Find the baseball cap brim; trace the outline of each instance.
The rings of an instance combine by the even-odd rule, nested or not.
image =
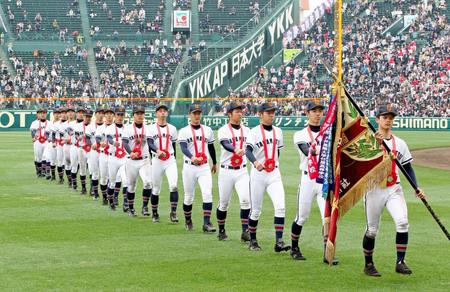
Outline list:
[[[313,109],[319,108],[323,110],[325,109],[325,106],[321,105],[322,104],[318,104],[312,107],[307,110],[308,111],[315,110]]]
[[[160,105],[156,107],[155,110],[156,111],[157,111],[162,108],[163,108],[167,111],[168,111],[168,107],[165,105]]]

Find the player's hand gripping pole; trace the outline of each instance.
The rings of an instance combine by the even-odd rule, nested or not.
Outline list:
[[[429,204],[422,192],[417,185],[411,178],[404,168],[401,164],[396,157],[391,155],[391,157],[395,157],[395,163],[406,178],[411,186],[414,190],[416,194],[421,194],[419,197],[432,216],[443,232],[446,236],[449,241],[450,239],[450,234],[432,208]],[[348,99],[357,110],[361,117],[365,117],[366,116],[354,100],[344,84],[340,84],[344,90],[345,94]],[[322,63],[326,69],[333,77],[336,81],[336,76],[332,71],[330,66],[324,60],[320,59]],[[385,142],[385,141],[381,142],[390,155],[391,154],[391,150]],[[376,131],[375,127],[374,127],[367,118],[368,125],[371,130],[375,133]]]

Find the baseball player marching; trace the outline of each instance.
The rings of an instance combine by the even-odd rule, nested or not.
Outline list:
[[[308,171],[312,164],[313,160],[319,161],[319,157],[321,141],[316,140],[320,130],[320,125],[324,112],[324,106],[311,101],[307,105],[307,111],[308,123],[307,127],[299,131],[294,134],[294,143],[298,150],[300,157],[300,163],[301,179],[298,187],[297,200],[297,213],[291,228],[292,249],[290,253],[292,258],[296,260],[303,260],[307,259],[302,254],[299,247],[299,240],[302,229],[310,214],[313,201],[316,200],[320,213],[323,226],[324,222],[324,216],[325,200],[322,195],[322,184],[318,184],[312,174]],[[337,264],[338,260],[334,260],[332,264]],[[328,263],[324,256],[323,262]],[[327,238],[325,237],[325,245]]]
[[[95,137],[96,143],[93,150],[100,150],[99,159],[99,167],[100,185],[100,189],[102,194],[103,202],[102,200],[103,205],[108,205],[107,195],[108,181],[108,166],[109,146],[105,135],[107,127],[108,127],[113,123],[114,117],[114,111],[110,108],[105,108],[104,111],[105,118],[105,122],[100,126],[96,128]]]
[[[70,145],[71,145],[70,152],[71,174],[71,179],[72,187],[75,191],[77,188],[77,176],[79,164],[80,141],[76,135],[74,130],[82,128],[83,120],[83,116],[85,111],[83,107],[78,107],[76,114],[76,120],[69,123],[69,125],[66,130],[71,140]]]
[[[128,212],[128,205],[126,197],[127,195],[127,184],[125,171],[126,153],[122,143],[122,140],[124,128],[123,121],[125,113],[125,107],[120,107],[115,110],[115,123],[107,128],[105,133],[109,144],[108,173],[109,180],[108,193],[108,198],[110,209],[114,211],[118,205],[118,198],[121,186],[123,186],[123,195],[124,199],[123,204],[123,208],[124,212]]]
[[[60,109],[60,120],[54,123],[54,130],[56,150],[56,164],[59,180],[59,184],[64,184],[64,146],[65,142],[64,140],[65,128],[64,126],[67,120],[67,111],[64,107]]]
[[[127,125],[127,126],[122,134],[122,142],[125,150],[129,156],[125,164],[125,168],[128,185],[127,195],[129,211],[128,210],[130,216],[135,217],[136,213],[134,207],[135,192],[136,192],[137,177],[140,176],[143,182],[143,190],[142,194],[143,198],[143,204],[141,212],[142,216],[149,216],[148,205],[152,192],[152,169],[149,154],[149,150],[147,138],[146,127],[144,124],[144,119],[145,109],[141,106],[135,106],[133,110],[133,117],[134,123]]]
[[[275,106],[270,102],[264,102],[258,108],[258,112],[261,124],[251,129],[247,139],[246,154],[247,158],[253,165],[250,175],[250,188],[251,210],[249,221],[250,242],[249,249],[253,251],[257,251],[261,250],[256,237],[257,224],[260,217],[264,194],[266,191],[271,199],[274,207],[275,242],[274,252],[288,251],[291,247],[286,245],[282,239],[284,227],[285,215],[285,197],[284,188],[279,167],[279,150],[284,147],[283,138],[281,129],[272,125],[275,114]]]
[[[184,161],[182,175],[184,190],[184,198],[183,207],[185,218],[185,227],[190,232],[193,228],[191,213],[194,196],[195,185],[197,181],[201,190],[203,201],[203,212],[204,218],[203,231],[209,233],[216,232],[210,220],[212,208],[212,177],[211,173],[215,173],[217,169],[216,154],[214,146],[214,137],[212,129],[210,127],[200,124],[202,113],[201,105],[198,103],[194,103],[189,106],[189,112],[190,124],[179,131],[179,141],[181,149],[184,155],[183,159]],[[212,164],[211,169],[209,164],[208,153],[211,158]]]
[[[91,141],[87,134],[88,129],[91,123],[92,113],[91,109],[86,109],[84,113],[83,122],[76,125],[74,130],[77,141],[79,146],[78,149],[78,157],[80,178],[80,182],[82,187],[81,194],[84,195],[87,193],[86,184],[87,162],[88,156],[91,151],[92,146],[91,145]]]
[[[71,164],[70,155],[70,154],[72,146],[72,140],[73,130],[75,118],[75,112],[73,108],[74,107],[68,107],[67,110],[67,121],[63,123],[61,128],[64,132],[63,144],[63,150],[64,162],[65,172],[67,177],[68,183],[68,188],[72,188]]]
[[[43,154],[43,158],[46,162],[45,168],[46,176],[46,180],[55,180],[55,172],[56,150],[56,146],[54,143],[54,127],[53,123],[59,119],[59,109],[55,108],[53,112],[53,121],[49,120],[47,124],[46,131],[47,142]]]
[[[373,260],[373,253],[375,245],[375,240],[379,227],[381,216],[385,206],[396,224],[396,239],[397,255],[395,271],[401,274],[411,274],[412,272],[405,262],[405,257],[408,241],[408,226],[407,207],[400,181],[399,170],[393,159],[391,172],[386,181],[386,186],[380,186],[366,194],[364,199],[366,215],[367,227],[363,240],[363,247],[365,259],[365,264],[364,273],[370,276],[381,276],[375,267]],[[384,141],[392,151],[413,181],[416,182],[415,172],[412,167],[411,163],[413,159],[405,141],[393,135],[392,128],[395,117],[397,114],[394,108],[390,105],[384,105],[379,108],[377,113],[376,120],[378,127],[376,137],[380,144]],[[416,196],[423,198],[424,195],[421,189]]]
[[[168,109],[164,104],[161,104],[156,107],[156,122],[149,127],[147,139],[149,137],[149,147],[152,153],[152,170],[153,192],[151,199],[152,211],[152,220],[155,222],[159,222],[158,208],[159,197],[163,175],[166,175],[169,187],[171,208],[170,215],[170,222],[179,222],[176,214],[178,202],[178,178],[176,158],[176,143],[178,138],[177,129],[172,125],[167,123]]]
[[[250,130],[241,123],[243,105],[239,102],[231,102],[227,108],[228,115],[230,120],[228,124],[221,127],[218,132],[218,136],[221,146],[221,150],[220,167],[218,176],[219,198],[219,204],[217,210],[217,220],[219,228],[218,240],[227,240],[227,236],[225,230],[225,222],[227,215],[227,211],[231,198],[231,194],[234,188],[238,194],[240,205],[240,216],[242,228],[241,241],[246,242],[250,241],[248,230],[248,219],[250,211],[249,177],[246,166],[245,149],[246,140]]]
[[[34,161],[36,172],[37,177],[41,177],[45,176],[45,170],[46,161],[43,161],[43,154],[47,141],[46,132],[46,128],[49,122],[46,120],[47,110],[44,108],[39,108],[37,111],[37,119],[30,124],[30,129],[34,152]]]
[[[99,196],[98,190],[99,180],[99,165],[100,149],[100,145],[96,141],[95,134],[98,128],[102,126],[104,117],[104,111],[102,107],[98,107],[95,111],[95,123],[92,123],[88,126],[86,135],[90,141],[92,146],[92,150],[89,154],[88,159],[88,168],[90,175],[91,182],[90,183],[91,188],[90,195],[92,195],[94,200],[98,200]]]

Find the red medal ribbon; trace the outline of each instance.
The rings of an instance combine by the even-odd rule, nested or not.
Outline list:
[[[166,156],[158,158],[164,161],[168,160],[170,157],[169,147],[169,143],[170,139],[169,140],[170,135],[170,131],[169,126],[170,125],[166,124],[167,129],[166,138],[166,142],[165,149],[163,148],[162,143],[162,136],[160,127],[158,123],[156,123],[157,131],[158,131],[159,147],[160,150],[166,154],[164,155]]]
[[[311,145],[309,151],[307,163],[309,178],[313,180],[317,178],[318,176],[318,164],[316,155],[312,155],[313,152],[317,153],[316,148],[316,141],[313,136],[312,132],[309,125],[308,125],[307,129],[308,131],[309,137],[310,135]]]
[[[134,134],[135,132],[136,141],[133,149],[132,152],[134,152],[138,154],[138,157],[136,158],[141,158],[142,154],[142,150],[141,148],[143,143],[144,131],[144,124],[142,124],[141,135],[141,137],[138,144],[138,136],[136,128],[136,124],[134,123],[133,122]]]
[[[46,142],[46,138],[45,135],[42,135],[42,128],[41,121],[39,121],[39,137],[38,139],[41,144],[45,143]],[[44,127],[44,129],[47,125],[47,122],[46,120]]]
[[[391,186],[395,185],[397,181],[396,166],[395,159],[392,159],[391,164],[391,172],[387,179],[386,186]],[[392,135],[392,147],[391,151],[394,155],[395,157],[397,156],[396,143],[394,135]]]
[[[118,158],[123,158],[125,156],[125,152],[123,146],[121,147],[116,147],[115,156]],[[119,137],[118,128],[116,124],[115,127],[115,141],[118,142],[119,142]]]
[[[203,127],[200,124],[201,135],[202,135],[201,139],[202,143],[202,151],[200,152],[198,152],[198,148],[196,138],[195,130],[193,126],[191,124],[191,129],[193,140],[195,155],[195,157],[198,157],[202,159],[199,165],[202,165],[207,163],[207,157],[205,153],[205,136]]]
[[[234,153],[233,154],[231,158],[231,165],[234,167],[240,167],[243,162],[243,157]],[[236,147],[236,143],[235,138],[233,127],[232,128],[231,123],[228,124],[232,137],[232,143],[233,147]],[[243,149],[244,136],[243,132],[243,128],[241,125],[240,130],[240,139],[241,137],[240,144],[240,148],[238,149]]]
[[[83,149],[87,152],[90,152],[91,150],[91,145],[89,145],[87,144],[86,133],[86,127],[84,123],[83,124],[83,129],[84,137],[83,135],[84,143]]]
[[[269,159],[266,139],[265,130],[262,124],[260,124],[261,133],[262,133],[263,142],[265,159],[264,165],[264,169],[268,172],[272,172],[276,167],[275,155],[276,147],[276,137],[275,128],[272,128],[273,136],[273,141],[272,158]]]

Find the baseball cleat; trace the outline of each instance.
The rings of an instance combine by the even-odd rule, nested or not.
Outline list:
[[[409,275],[410,274],[412,274],[412,270],[408,267],[404,261],[403,261],[396,263],[396,268],[395,270],[397,273]]]
[[[142,207],[141,212],[142,215],[147,217],[151,215],[150,214],[148,210],[148,207]]]
[[[300,247],[294,247],[290,252],[290,254],[292,258],[292,259],[297,260],[306,260],[306,259],[302,254],[299,248]]]
[[[223,231],[219,231],[218,238],[219,241],[224,241],[228,240],[228,236],[226,235],[225,230],[221,230]]]
[[[87,193],[87,192],[86,188],[82,188],[81,192],[79,193],[82,195],[86,195]]]
[[[130,210],[129,209],[128,205],[123,205],[123,212],[126,213]]]
[[[110,204],[109,209],[110,207],[111,211],[116,211],[116,206],[114,204]]]
[[[99,198],[98,194],[97,196],[96,194],[93,198],[93,200],[97,201]]]
[[[364,269],[364,273],[369,276],[377,277],[381,277],[381,274],[378,272],[373,263],[369,263],[371,264],[367,264]]]
[[[51,176],[46,176],[46,180],[51,180]]]
[[[332,265],[337,265],[339,264],[339,260],[336,258],[335,257],[332,261]],[[324,257],[323,259],[323,263],[330,265],[328,264],[330,264],[328,260]]]
[[[105,198],[103,198],[102,203],[103,206],[107,206],[109,203],[107,199]]]
[[[249,242],[250,240],[250,235],[248,231],[244,231],[243,233],[242,231],[241,237],[241,241],[244,242]]]
[[[290,246],[286,245],[285,244],[280,238],[276,243],[274,247],[274,251],[277,252],[285,251],[289,251],[291,248]]]
[[[64,179],[62,178],[61,177],[58,183],[60,184],[64,184]]]
[[[51,179],[51,181],[55,181],[56,179],[56,177],[52,176]]]
[[[185,225],[185,229],[188,231],[192,231],[193,229],[193,225],[192,220],[187,220],[189,221],[186,221]]]
[[[211,222],[208,223],[203,225],[203,232],[208,233],[214,233],[216,230],[212,224]]]
[[[175,212],[170,212],[170,221],[174,223],[179,222],[179,220]]]
[[[131,217],[137,217],[135,210],[136,209],[129,209],[128,211],[128,215]]]
[[[118,198],[116,197],[114,197],[113,202],[113,203],[115,207],[119,206]]]
[[[160,222],[160,218],[159,214],[155,213],[157,214],[153,214],[152,217],[152,221],[155,223]]]
[[[256,239],[252,240],[251,239],[249,246],[249,250],[254,251],[261,251],[261,248],[258,243]]]

